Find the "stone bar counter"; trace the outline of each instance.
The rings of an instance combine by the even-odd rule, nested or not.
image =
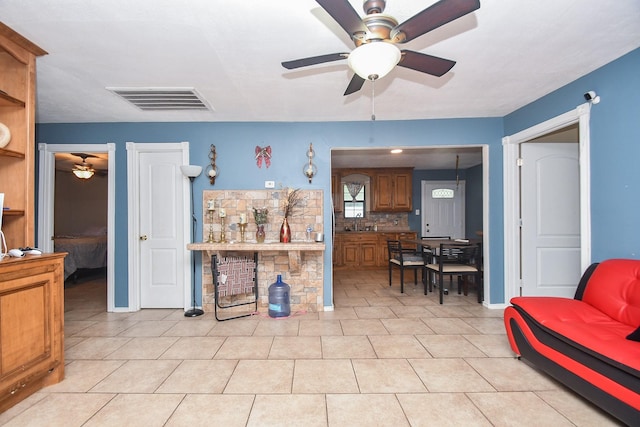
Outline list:
[[[302,190],[302,202],[289,218],[289,223],[292,233],[292,241],[288,243],[279,243],[279,234],[283,216],[283,202],[286,197],[286,190],[204,190],[202,196],[202,242],[187,244],[187,249],[200,252],[202,256],[202,307],[205,312],[214,312],[215,299],[211,263],[212,255],[253,257],[254,252],[258,254],[257,273],[258,297],[258,311],[265,314],[268,310],[268,286],[275,282],[278,274],[282,275],[283,280],[291,286],[291,312],[305,311],[314,312],[323,310],[324,260],[325,243],[321,242],[308,241],[306,229],[310,226],[313,230],[312,237],[317,233],[323,233],[323,190]],[[253,209],[268,209],[267,222],[264,227],[266,235],[265,243],[256,243],[256,227]],[[248,223],[244,228],[244,243],[239,225],[244,219]],[[224,220],[220,216],[221,209],[224,213]],[[223,231],[225,243],[221,243]]]
[[[281,274],[284,281],[291,286],[291,313],[300,311],[313,312],[322,310],[323,304],[323,265],[325,244],[316,242],[297,242],[285,243],[273,242],[257,243],[253,242],[245,243],[192,243],[187,245],[187,249],[201,252],[203,257],[202,263],[203,267],[202,285],[203,307],[204,312],[213,312],[215,302],[211,264],[212,255],[225,256],[251,256],[258,252],[257,278],[258,290],[258,311],[267,313],[268,309],[268,288],[271,283],[275,282],[277,275]]]

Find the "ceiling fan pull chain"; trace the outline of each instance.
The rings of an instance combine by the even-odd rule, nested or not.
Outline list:
[[[371,120],[374,121],[376,120],[375,115],[375,79],[370,81],[372,81],[372,111]]]

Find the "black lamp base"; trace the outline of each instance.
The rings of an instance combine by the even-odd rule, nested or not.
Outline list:
[[[194,308],[192,308],[184,313],[184,316],[187,317],[196,317],[204,314],[204,311],[200,309]]]

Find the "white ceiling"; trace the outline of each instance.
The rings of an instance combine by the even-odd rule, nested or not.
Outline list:
[[[111,122],[266,121],[294,122],[307,121],[370,121],[372,110],[372,83],[366,82],[362,90],[349,96],[342,96],[352,74],[344,60],[290,71],[279,65],[282,61],[353,50],[353,43],[339,25],[314,0],[278,0],[270,1],[190,0],[186,3],[172,0],[1,0],[0,12],[3,22],[48,52],[37,63],[37,123]],[[482,0],[480,9],[401,46],[409,49],[458,61],[450,72],[439,78],[399,67],[375,84],[375,113],[377,120],[394,120],[471,117],[501,117],[623,55],[640,46],[640,1],[636,0]],[[392,157],[375,150],[333,152],[332,166],[409,166],[428,169],[447,169],[455,166],[455,156],[459,154],[461,169],[481,163],[481,149],[407,149],[403,155]],[[212,111],[143,112],[109,91],[107,87],[192,87],[206,100]],[[385,12],[402,22],[432,4],[435,0],[388,0]],[[356,11],[363,16],[362,0],[349,0]],[[576,103],[584,102],[578,93]]]
[[[371,83],[367,82],[361,91],[346,97],[342,95],[352,75],[345,60],[291,71],[282,68],[281,61],[351,50],[354,46],[347,35],[314,0],[239,1],[221,0],[55,0],[1,0],[0,12],[3,22],[50,53],[38,60],[37,83],[37,119],[38,123],[75,122],[246,121],[367,121],[371,115]],[[640,2],[636,0],[482,0],[480,9],[401,46],[405,48],[458,61],[450,72],[439,78],[399,67],[375,84],[375,112],[378,120],[474,117],[501,117],[640,46]],[[109,87],[194,87],[206,100],[214,111],[196,112],[143,112],[104,88]],[[388,0],[385,12],[402,22],[435,2],[431,0]],[[363,15],[361,0],[349,0],[357,12]]]

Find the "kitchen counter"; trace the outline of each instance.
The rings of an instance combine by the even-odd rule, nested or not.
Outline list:
[[[347,231],[341,230],[334,232],[337,234],[368,234],[393,233],[405,233],[412,232],[412,230],[406,229],[378,229],[378,231]]]

